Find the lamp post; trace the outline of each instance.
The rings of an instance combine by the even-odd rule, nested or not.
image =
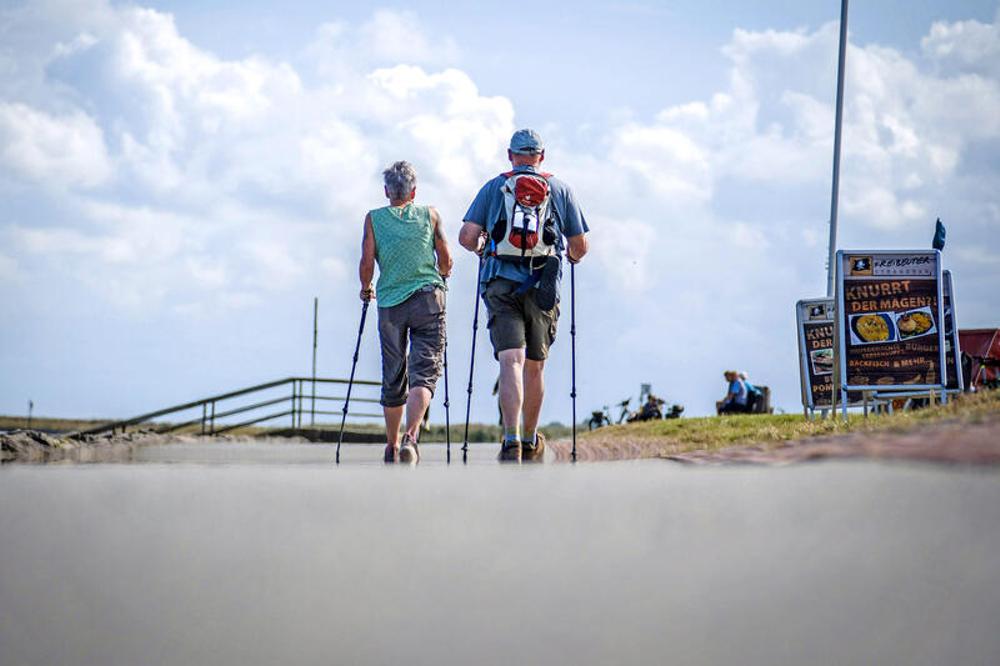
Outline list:
[[[312,358],[312,384],[311,407],[311,412],[310,425],[315,426],[316,381],[316,361],[318,338],[318,297],[314,297],[313,341]]]
[[[838,206],[842,125],[845,68],[846,62],[847,34],[848,0],[841,0],[840,36],[835,121],[833,168],[829,238],[827,297],[833,297],[834,293],[835,267],[835,258],[837,247]]]

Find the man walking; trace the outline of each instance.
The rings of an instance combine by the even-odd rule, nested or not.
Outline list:
[[[432,207],[415,205],[416,173],[408,162],[398,161],[384,171],[385,196],[390,200],[388,206],[370,211],[365,217],[362,253],[359,269],[362,301],[376,298],[372,283],[376,262],[380,268],[377,285],[379,321],[378,325],[382,355],[382,400],[387,442],[384,454],[385,462],[417,462],[419,458],[418,442],[421,424],[440,375],[445,341],[445,282],[452,269],[452,260],[438,211]],[[405,406],[406,428],[400,447],[399,432]]]
[[[537,429],[544,393],[543,367],[555,335],[559,313],[558,298],[562,253],[573,263],[579,262],[588,250],[586,235],[588,227],[571,187],[539,168],[546,155],[540,136],[531,129],[523,129],[513,133],[507,154],[513,169],[488,181],[480,190],[464,218],[459,240],[461,246],[483,257],[479,286],[489,315],[488,326],[495,355],[500,365],[500,399],[504,433],[499,459],[506,461],[541,460],[544,450],[544,439]]]

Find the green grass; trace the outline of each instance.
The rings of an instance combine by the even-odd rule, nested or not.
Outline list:
[[[811,437],[861,431],[905,431],[935,422],[954,421],[977,422],[1000,415],[1000,391],[987,391],[951,399],[947,405],[885,415],[870,415],[867,419],[860,413],[850,415],[847,421],[837,418],[807,420],[801,415],[733,415],[717,417],[686,418],[610,426],[582,435],[582,441],[590,441],[597,445],[615,446],[624,443],[638,443],[658,449],[680,452],[699,450],[713,450],[741,444],[769,444]]]
[[[610,426],[589,433],[582,426],[579,437],[596,445],[618,446],[625,444],[639,444],[649,449],[649,453],[711,450],[742,444],[769,444],[810,437],[860,431],[894,430],[905,431],[929,423],[950,420],[974,422],[1000,415],[1000,389],[961,396],[942,406],[865,418],[860,414],[852,413],[846,422],[839,418],[807,420],[801,415],[734,415],[722,417],[686,418]],[[63,432],[79,430],[106,422],[101,420],[61,419],[41,417],[32,420],[32,428]],[[470,424],[469,442],[498,442],[501,429],[494,425]],[[233,431],[227,434],[247,436],[265,436],[288,428],[283,419],[271,427],[251,426]],[[570,437],[570,427],[558,424],[550,424],[540,429],[551,441]],[[27,423],[24,417],[0,416],[0,429],[24,428]],[[445,441],[444,424],[437,424],[422,435],[421,441]],[[353,432],[382,433],[382,423],[348,424],[348,430]],[[451,442],[462,442],[464,425],[460,422],[451,427]],[[337,430],[338,422],[317,424],[317,428]]]
[[[67,433],[86,429],[108,423],[108,420],[96,419],[91,420],[44,417],[34,417],[31,423],[32,429],[61,433]],[[277,419],[274,426],[262,425],[248,426],[230,431],[224,434],[235,436],[266,436],[276,433],[288,431],[288,418]],[[501,432],[500,426],[475,423],[470,423],[469,434],[469,442],[499,442]],[[348,423],[346,428],[349,432],[379,434],[384,433],[384,424],[372,421],[364,423]],[[421,442],[445,442],[445,424],[431,424],[430,429],[421,435]],[[568,426],[553,423],[541,428],[542,432],[550,439],[569,438],[571,430]],[[0,416],[0,430],[27,428],[27,417]],[[462,442],[464,433],[464,422],[451,424],[451,442]],[[315,428],[326,430],[339,430],[339,420],[335,423],[317,423]],[[170,425],[167,421],[137,425],[133,429],[155,428]],[[182,430],[177,434],[192,434],[200,432],[200,426],[195,425]],[[304,421],[308,421],[308,416],[304,416]]]
[[[32,417],[30,425],[31,429],[59,432],[69,432],[97,426],[109,422],[105,419],[72,419],[45,417]],[[28,417],[20,416],[0,416],[0,429],[28,429]]]

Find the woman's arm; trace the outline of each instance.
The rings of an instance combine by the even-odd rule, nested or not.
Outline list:
[[[374,232],[370,213],[365,216],[361,258],[359,265],[359,277],[361,285],[360,298],[364,301],[368,301],[375,297],[374,289],[372,283],[374,276],[376,247],[375,244]]]
[[[434,226],[434,245],[437,258],[437,268],[440,275],[445,278],[450,277],[453,265],[453,261],[448,243],[444,232],[443,225],[439,212],[431,206],[430,211],[432,222]]]

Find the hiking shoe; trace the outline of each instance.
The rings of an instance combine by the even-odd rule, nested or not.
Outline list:
[[[536,432],[536,442],[522,442],[522,456],[524,461],[540,461],[544,458],[545,442],[545,438],[541,432]]]
[[[502,462],[520,462],[522,458],[522,446],[520,441],[516,440],[509,440],[501,443],[501,449],[497,459]]]
[[[419,462],[419,452],[417,442],[408,434],[404,434],[402,444],[399,451],[399,462],[404,463],[411,464]]]
[[[390,444],[387,444],[384,453],[384,462],[387,464],[391,464],[396,462],[399,455],[399,451],[398,447],[395,447]]]

